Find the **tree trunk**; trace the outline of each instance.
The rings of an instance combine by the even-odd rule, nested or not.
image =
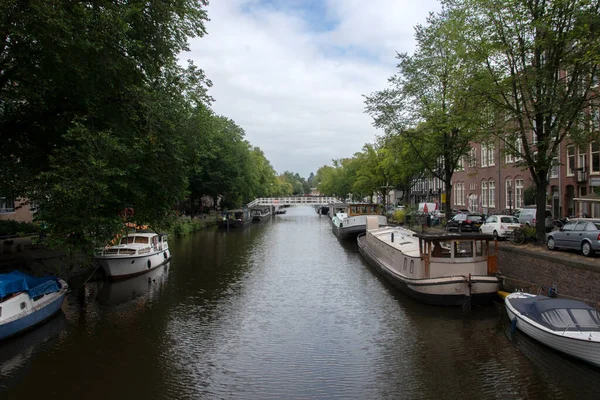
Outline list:
[[[546,237],[546,229],[545,225],[546,215],[546,191],[548,183],[545,177],[547,175],[543,175],[543,177],[539,179],[539,184],[536,184],[536,196],[535,194],[537,208],[536,213],[536,235],[539,243],[545,243]]]
[[[452,188],[452,184],[450,180],[446,181],[444,181],[445,187],[445,192],[446,196],[444,205],[444,209],[446,216],[447,221],[450,218],[451,214],[451,198]]]

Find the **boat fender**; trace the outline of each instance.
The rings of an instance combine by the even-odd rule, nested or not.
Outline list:
[[[510,332],[513,333],[516,331],[517,322],[517,318],[513,318],[515,319],[512,319],[510,328]]]
[[[150,269],[151,269],[151,262],[149,259],[147,262],[147,268]]]
[[[394,242],[394,234],[392,231],[391,236],[391,242]]]

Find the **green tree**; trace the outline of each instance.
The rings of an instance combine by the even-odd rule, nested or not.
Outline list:
[[[173,202],[184,194],[190,161],[187,145],[190,133],[186,123],[195,104],[209,101],[206,91],[209,84],[202,71],[191,64],[186,68],[179,65],[176,58],[187,48],[187,38],[205,34],[206,1],[176,0],[165,2],[157,0],[120,2],[69,2],[8,0],[0,3],[0,130],[3,140],[0,157],[3,178],[0,182],[0,192],[33,199],[39,206],[39,216],[47,221],[57,239],[87,247],[98,245],[111,236],[119,219],[118,212],[125,207],[134,207],[137,221],[159,226],[163,222]]]
[[[456,31],[461,22],[450,18],[445,10],[438,14],[430,14],[427,26],[417,25],[415,37],[418,46],[412,57],[407,54],[398,54],[398,73],[389,79],[390,87],[382,91],[374,93],[366,98],[366,110],[374,119],[375,126],[383,128],[388,135],[401,135],[428,174],[444,182],[446,194],[452,193],[452,176],[459,163],[460,158],[467,154],[471,142],[480,135],[478,116],[473,110],[474,105],[470,91],[476,70],[469,59],[463,58],[462,38]],[[451,198],[447,195],[445,207],[447,214],[451,209]]]

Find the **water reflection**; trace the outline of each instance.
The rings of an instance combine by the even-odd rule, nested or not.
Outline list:
[[[168,272],[170,267],[170,263],[166,263],[144,274],[124,280],[112,282],[108,281],[102,283],[102,286],[97,295],[97,299],[100,303],[113,305],[123,303],[138,298],[143,297],[143,299],[152,301],[155,297],[159,295],[168,277]]]
[[[66,330],[68,322],[63,312],[59,313],[44,323],[24,333],[4,341],[0,345],[0,392],[8,387],[20,379],[30,371],[32,359],[37,348],[44,346],[45,342],[49,341],[58,340],[58,336]]]

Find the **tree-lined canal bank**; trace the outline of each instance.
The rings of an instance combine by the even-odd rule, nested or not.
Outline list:
[[[317,215],[311,207],[290,207],[287,213],[243,230],[208,230],[170,242],[174,260],[166,267],[127,281],[87,283],[84,291],[70,294],[58,318],[18,339],[0,345],[0,397],[4,400],[40,395],[65,398],[159,398],[163,399],[234,398],[252,399],[285,398],[554,398],[593,398],[599,389],[600,371],[556,353],[517,333],[512,335],[502,305],[475,308],[464,316],[459,308],[442,308],[419,304],[398,292],[375,274],[361,258],[354,241],[339,241],[332,233],[329,219]]]

